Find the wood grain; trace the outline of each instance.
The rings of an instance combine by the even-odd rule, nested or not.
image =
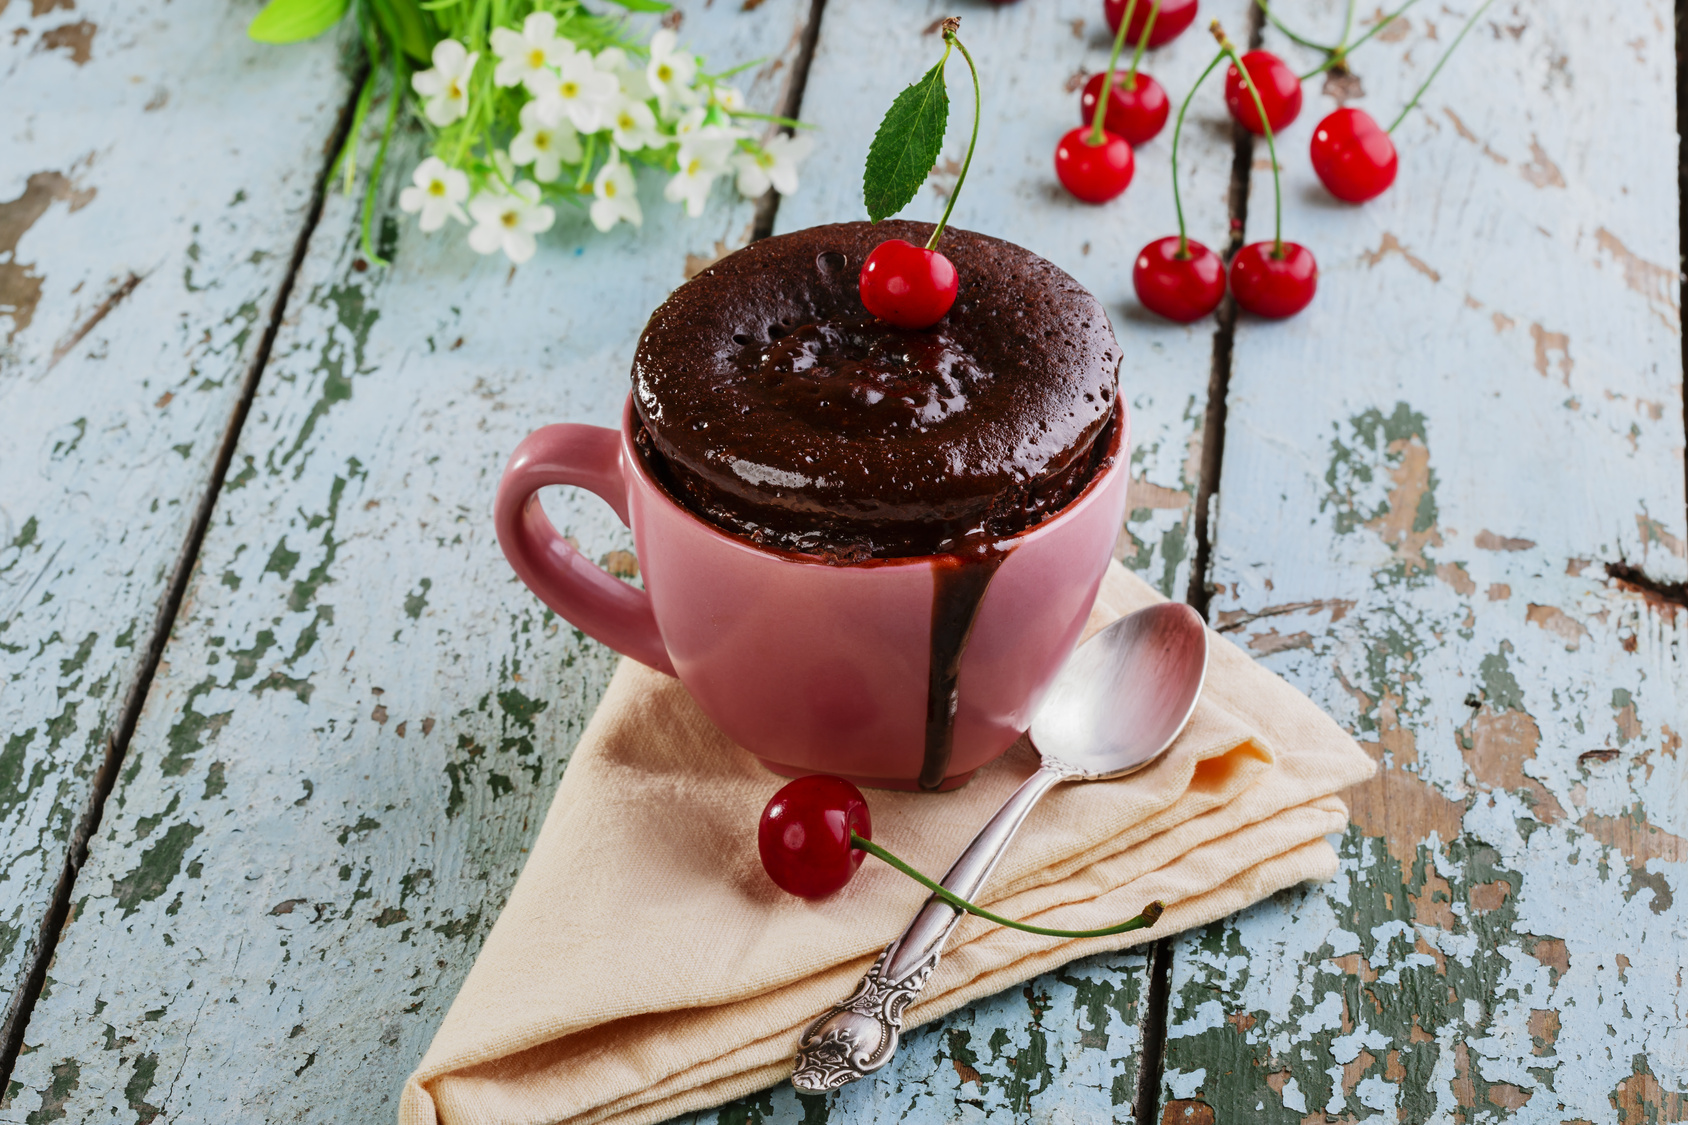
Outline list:
[[[418,156],[419,133],[399,143],[378,234],[397,254],[388,272],[359,259],[356,198],[331,197],[311,243],[167,650],[84,872],[3,1113],[16,1120],[392,1120],[401,1083],[422,1053],[514,880],[572,746],[612,669],[612,656],[551,616],[511,574],[492,537],[490,501],[505,458],[528,430],[558,419],[613,424],[626,391],[632,348],[647,313],[682,279],[687,257],[744,240],[755,209],[720,187],[712,210],[693,222],[662,201],[660,177],[645,182],[646,226],[599,237],[580,212],[563,215],[538,258],[521,269],[471,253],[461,236],[428,240],[391,205]],[[682,34],[715,69],[766,56],[744,85],[757,108],[777,109],[809,3],[771,0],[758,7],[687,5]],[[632,545],[605,505],[569,495],[547,506],[595,558]],[[247,79],[249,96],[272,101],[277,91]]]
[[[1389,194],[1359,209],[1331,202],[1313,178],[1305,155],[1313,126],[1335,103],[1316,91],[1283,140],[1286,236],[1314,247],[1323,269],[1316,303],[1294,322],[1239,325],[1213,568],[1215,620],[1349,726],[1384,765],[1376,781],[1351,794],[1355,824],[1341,842],[1343,869],[1333,884],[1297,889],[1177,944],[1162,1121],[1242,1115],[1257,1121],[1683,1121],[1688,1079],[1681,954],[1688,899],[1688,759],[1681,753],[1683,609],[1608,579],[1605,563],[1630,563],[1661,583],[1685,576],[1682,414],[1672,8],[1656,1],[1597,10],[1557,0],[1493,7],[1397,134],[1402,173]],[[1451,40],[1469,7],[1413,10],[1407,30],[1354,56],[1364,107],[1386,125]],[[1252,188],[1248,237],[1270,238],[1270,166],[1258,162]],[[1294,27],[1313,35],[1341,26],[1340,3],[1296,5]]]
[[[205,501],[219,451],[286,278],[349,89],[332,40],[280,56],[245,40],[243,28],[258,4],[40,1],[0,6],[0,439],[0,1007],[6,1007],[34,960],[38,936],[108,746],[143,667],[191,526]]]

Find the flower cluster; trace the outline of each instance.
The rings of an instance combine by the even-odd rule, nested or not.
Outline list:
[[[670,173],[663,197],[699,217],[716,180],[730,176],[742,196],[757,198],[772,188],[789,195],[798,185],[798,166],[812,145],[805,135],[776,135],[760,141],[742,121],[787,123],[747,110],[740,92],[717,75],[704,74],[698,57],[680,48],[675,32],[663,27],[643,50],[566,3],[559,10],[533,10],[515,27],[492,27],[484,43],[444,37],[432,47],[432,67],[409,76],[424,117],[436,129],[432,153],[414,169],[413,184],[400,193],[400,209],[418,215],[422,231],[438,231],[450,220],[469,226],[468,243],[482,255],[501,251],[516,264],[535,253],[535,235],[552,227],[556,213],[547,200],[586,204],[590,221],[602,232],[620,223],[643,224],[633,165],[644,164]]]

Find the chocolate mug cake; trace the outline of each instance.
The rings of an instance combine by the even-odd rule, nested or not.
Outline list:
[[[718,262],[679,288],[652,316],[638,344],[633,370],[634,440],[647,469],[677,502],[714,526],[758,546],[838,567],[930,555],[935,563],[922,787],[936,788],[949,773],[961,656],[991,577],[1021,533],[1063,510],[1109,463],[1112,431],[1120,423],[1116,384],[1122,353],[1101,303],[1058,267],[1017,245],[955,228],[946,229],[942,248],[961,274],[960,294],[948,314],[929,330],[910,332],[871,317],[859,299],[858,280],[864,258],[887,237],[924,242],[931,226],[889,221],[816,227],[760,241]]]
[[[1100,302],[1057,266],[1011,243],[950,227],[942,244],[963,278],[958,299],[948,315],[928,331],[906,331],[870,317],[860,301],[857,281],[864,257],[886,237],[924,241],[930,225],[888,221],[821,226],[763,240],[725,258],[680,287],[652,316],[639,342],[632,375],[641,449],[653,471],[681,503],[712,523],[758,544],[843,561],[949,553],[1024,530],[1064,507],[1095,474],[1108,443],[1121,352]]]

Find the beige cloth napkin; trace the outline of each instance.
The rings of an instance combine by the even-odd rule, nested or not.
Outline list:
[[[783,783],[713,728],[677,681],[624,659],[573,756],[525,869],[425,1057],[402,1091],[401,1124],[641,1125],[732,1099],[787,1078],[801,1029],[851,990],[879,951],[900,933],[927,895],[917,884],[870,857],[847,888],[821,903],[795,899],[774,887],[759,865],[755,828],[764,803]],[[1081,941],[1040,937],[965,918],[904,1024],[912,1027],[1076,958],[1142,942],[1219,919],[1296,882],[1333,877],[1338,861],[1325,835],[1344,830],[1348,812],[1336,793],[1373,773],[1372,760],[1312,702],[1215,634],[1206,689],[1187,730],[1159,763],[1127,779],[1059,786],[1034,810],[981,898],[996,911],[1058,929],[1100,928],[1130,917],[1155,898],[1169,907],[1155,929]],[[939,795],[869,791],[875,838],[926,873],[940,874],[1036,763],[1024,739],[960,790]],[[1115,563],[1088,622],[1091,630],[1161,597]]]

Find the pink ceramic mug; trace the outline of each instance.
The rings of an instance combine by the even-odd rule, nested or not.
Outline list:
[[[915,789],[928,762],[928,692],[935,594],[940,570],[954,565],[949,555],[901,558],[842,565],[764,549],[728,534],[681,507],[651,477],[633,444],[633,406],[629,398],[619,431],[570,423],[546,426],[525,438],[509,460],[494,503],[497,536],[510,565],[543,602],[591,637],[653,668],[678,677],[714,724],[773,771],[788,776],[825,771],[874,787]],[[999,544],[1009,550],[989,580],[959,660],[952,744],[927,788],[954,788],[1014,743],[1073,647],[1094,601],[1125,513],[1129,416],[1122,401],[1110,441],[1111,464],[1056,516]],[[544,513],[535,494],[551,484],[586,487],[606,501],[633,533],[644,591],[608,575],[561,538]]]

